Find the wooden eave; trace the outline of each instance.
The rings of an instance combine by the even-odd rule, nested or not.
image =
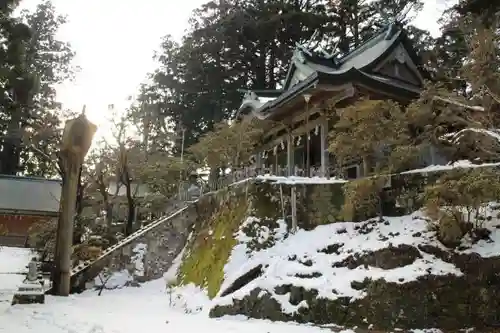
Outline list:
[[[305,106],[304,94],[311,94],[311,103],[318,103],[319,92],[330,91],[340,91],[345,84],[350,84],[385,93],[399,99],[412,99],[419,96],[420,90],[416,87],[411,87],[402,83],[397,82],[391,78],[387,78],[371,74],[367,74],[359,70],[353,68],[345,72],[338,74],[333,74],[322,72],[316,72],[306,79],[298,84],[264,107],[260,112],[269,115],[265,118],[272,121],[283,121],[284,117],[289,117],[291,110],[299,110]]]
[[[0,209],[0,214],[3,215],[13,215],[26,216],[47,217],[57,217],[59,216],[59,212],[38,211],[17,210],[5,209]]]

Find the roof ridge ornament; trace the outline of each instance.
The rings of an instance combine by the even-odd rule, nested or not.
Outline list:
[[[396,16],[394,21],[396,21],[393,23],[400,24],[401,24],[406,17],[407,17],[409,13],[413,8],[415,4],[413,3],[407,3],[403,8]]]
[[[328,52],[321,44],[324,38],[320,38],[320,41],[316,45],[312,46],[314,40],[318,38],[319,33],[319,29],[316,29],[307,42],[303,43],[295,42],[296,49],[302,53],[302,55],[306,55],[312,58],[316,57],[318,58],[322,58],[325,60],[331,61],[335,66],[336,64],[335,58],[338,52],[336,52],[339,42],[338,40],[334,46],[332,52]],[[329,35],[327,41],[327,46],[333,41],[334,35]]]
[[[314,48],[310,46],[317,37],[319,33],[319,29],[315,29],[315,30],[311,36],[305,43],[301,43],[297,42],[295,43],[296,49],[312,57],[313,55],[313,50]]]
[[[388,40],[392,39],[402,25],[403,22],[407,17],[410,12],[413,8],[414,7],[414,3],[410,3],[405,5],[399,13],[397,13],[393,19],[388,19],[387,16],[385,18],[385,19],[388,23],[387,24],[387,29],[386,33],[384,37],[385,40]],[[381,16],[383,17],[385,16],[381,12]]]

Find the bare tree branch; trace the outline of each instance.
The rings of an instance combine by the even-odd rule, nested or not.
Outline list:
[[[48,155],[44,152],[32,144],[30,144],[29,147],[38,153],[48,161],[52,164],[53,164],[56,169],[61,176],[63,175],[63,173],[59,162],[56,162],[54,158]]]

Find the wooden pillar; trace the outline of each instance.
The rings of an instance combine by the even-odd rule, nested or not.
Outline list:
[[[63,183],[61,195],[61,210],[59,220],[60,228],[58,228],[60,233],[57,236],[57,241],[59,244],[58,251],[59,261],[56,265],[58,273],[56,288],[57,286],[58,290],[56,290],[58,296],[68,296],[71,288],[70,283],[71,259],[73,240],[73,235],[74,217],[76,202],[76,194],[78,186],[79,177],[79,170],[82,164],[82,160],[75,154],[68,153],[62,156],[62,161],[65,177]]]
[[[252,177],[256,176],[264,174],[263,173],[263,153],[260,151],[258,151],[255,156],[255,167],[253,171]]]
[[[63,182],[61,193],[60,206],[60,214],[59,218],[56,239],[56,243],[55,264],[53,276],[53,289],[55,294],[61,296],[68,296],[71,288],[70,282],[71,264],[71,259],[73,240],[73,228],[78,184],[80,175],[80,171],[84,158],[88,151],[97,128],[94,124],[90,123],[83,112],[79,117],[67,121],[63,133],[61,149],[59,153],[59,165],[62,170]]]
[[[276,147],[273,152],[274,152],[274,172],[276,176],[280,176],[278,160],[278,150]]]
[[[431,144],[429,148],[430,155],[430,159],[431,165],[436,165],[436,152],[435,148],[433,144]]]
[[[328,119],[325,117],[322,121],[320,127],[321,152],[321,176],[324,177],[328,177],[330,176],[329,169],[329,164],[328,141]]]
[[[294,162],[294,145],[293,138],[289,129],[287,136],[287,176],[293,176],[294,174],[295,167]]]
[[[292,233],[294,233],[296,232],[298,227],[297,218],[297,198],[296,189],[295,185],[292,185],[291,190],[291,207],[292,229]]]
[[[306,156],[305,175],[306,177],[310,177],[311,175],[310,165],[311,163],[310,157],[311,151],[311,146],[310,148],[311,143],[310,136],[310,131],[308,131],[306,132],[305,149]]]
[[[303,95],[306,105],[306,125],[305,123],[306,133],[305,143],[306,159],[305,174],[306,178],[311,176],[310,167],[310,155],[311,151],[310,146],[311,142],[310,137],[311,131],[309,128],[309,119],[310,115],[309,108],[309,103],[312,95],[306,94],[304,95]]]
[[[262,167],[262,152],[257,152],[255,156],[256,161],[255,162],[256,165],[255,165],[257,169],[261,169]]]

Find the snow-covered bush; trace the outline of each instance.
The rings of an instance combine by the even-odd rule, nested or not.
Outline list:
[[[482,168],[477,169],[456,171],[443,176],[434,184],[426,186],[424,194],[426,214],[432,219],[431,225],[437,232],[440,240],[444,245],[453,247],[459,244],[461,239],[468,233],[476,239],[485,237],[481,231],[488,209],[490,203],[498,200],[500,196],[500,184],[498,171]]]

